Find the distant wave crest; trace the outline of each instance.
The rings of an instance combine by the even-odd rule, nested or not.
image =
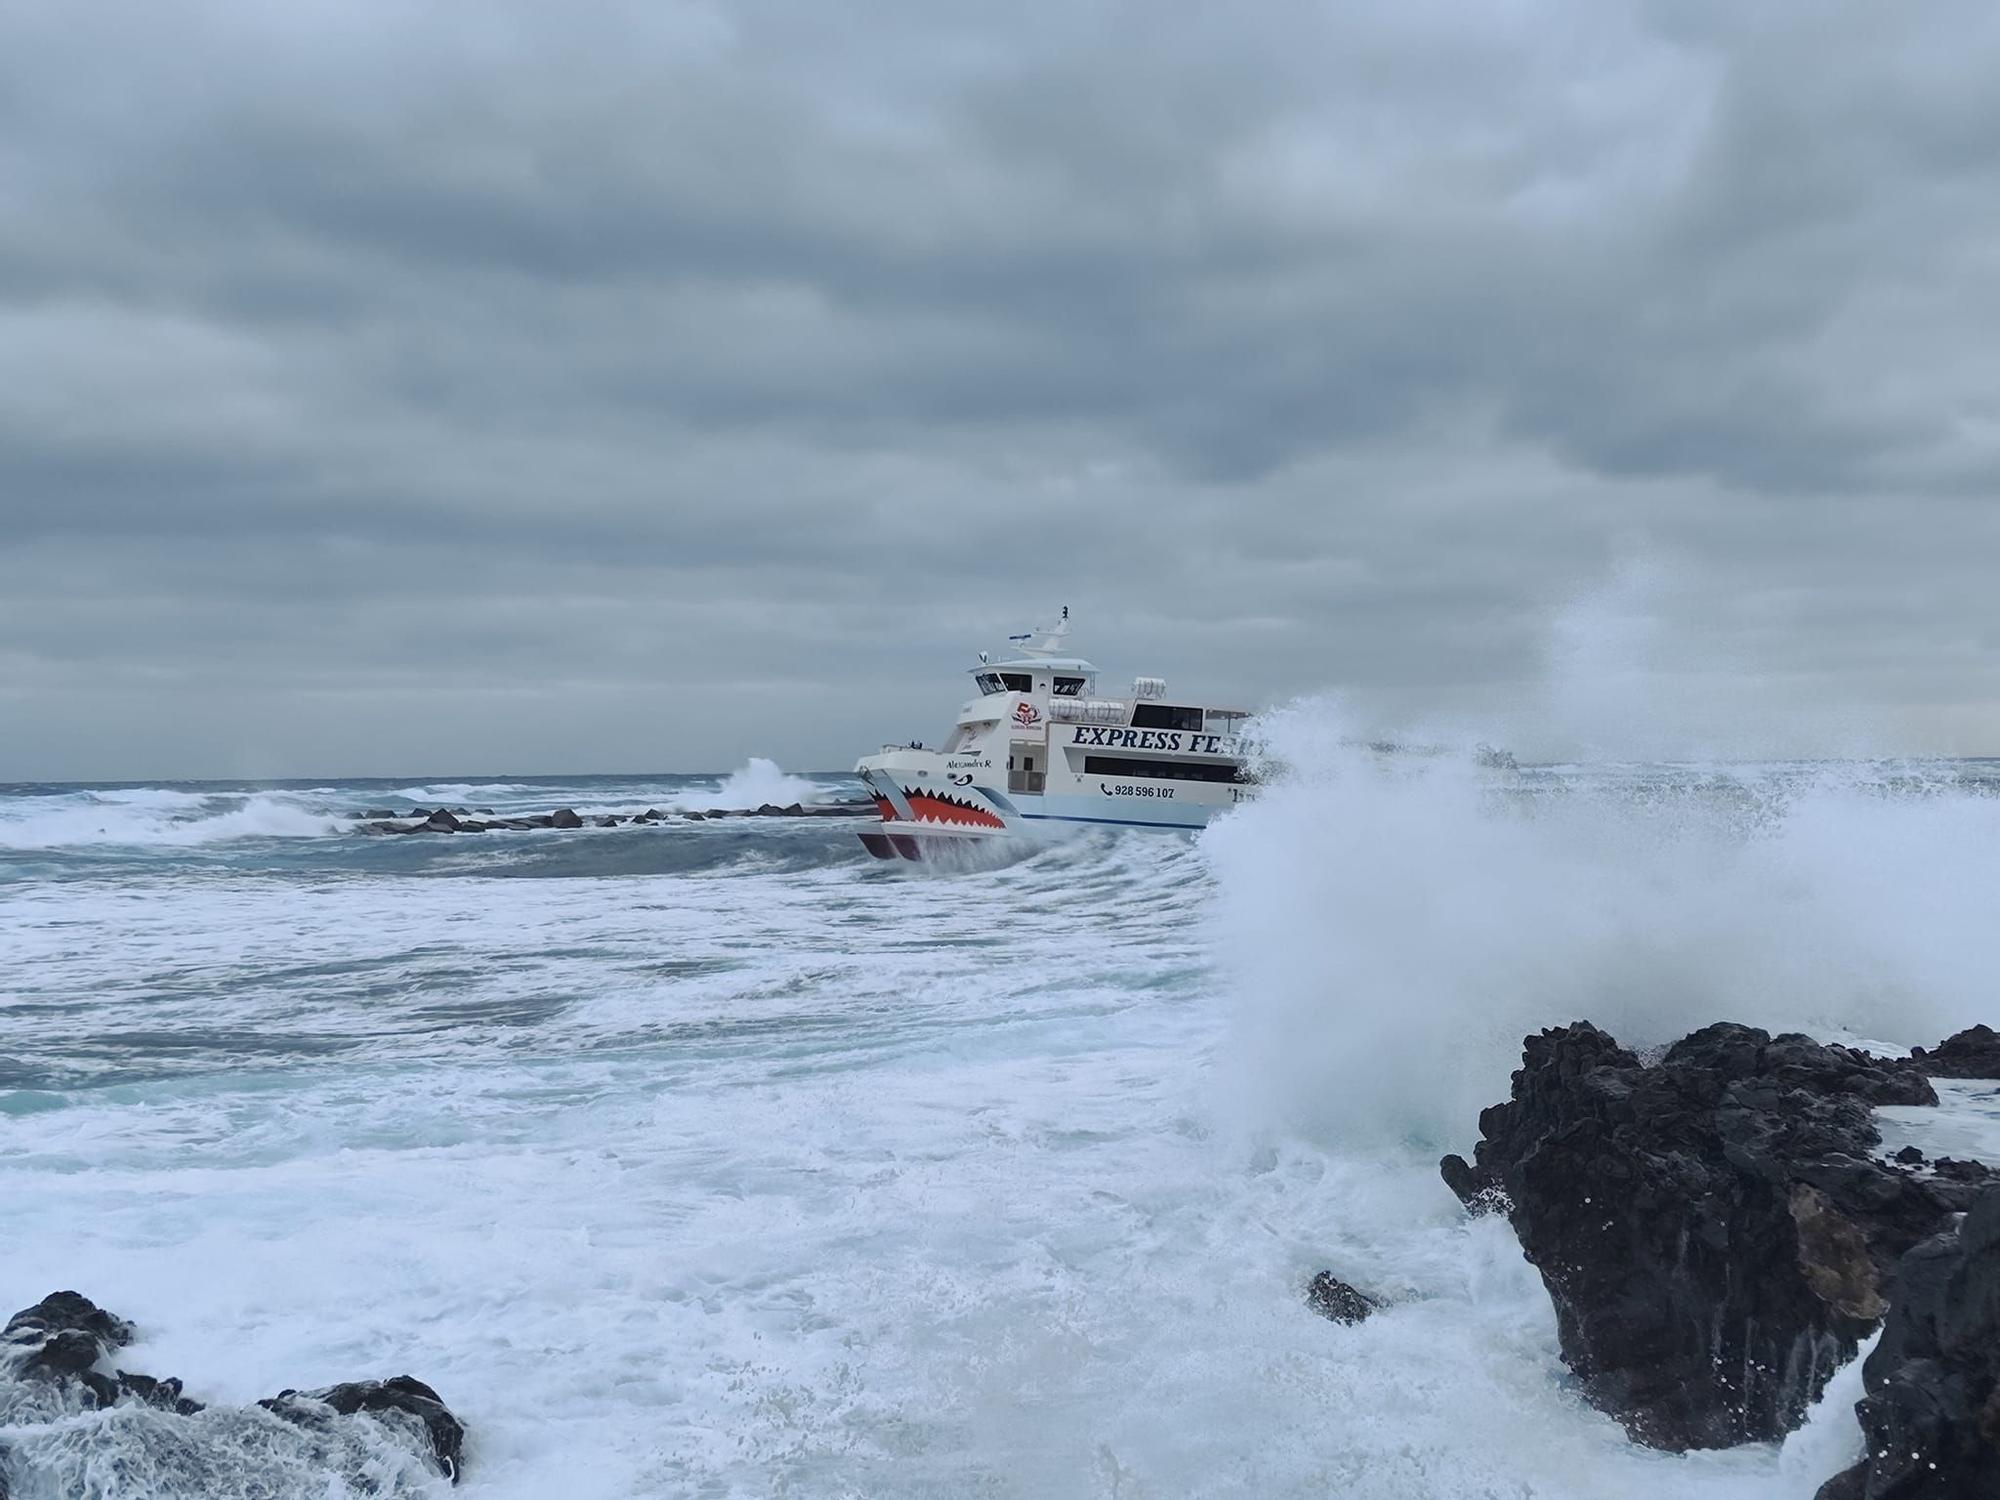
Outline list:
[[[0,801],[0,847],[15,849],[52,849],[81,846],[184,846],[255,837],[316,837],[339,831],[340,820],[302,805],[296,795],[282,792],[205,793],[157,788],[79,791],[20,797]]]

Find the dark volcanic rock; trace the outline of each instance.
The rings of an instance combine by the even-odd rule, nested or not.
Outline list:
[[[85,1407],[106,1407],[130,1398],[184,1418],[203,1411],[202,1405],[183,1396],[181,1381],[119,1371],[107,1376],[99,1366],[134,1337],[132,1326],[74,1291],[57,1292],[12,1317],[0,1332],[0,1378],[46,1383],[75,1393]],[[407,1375],[384,1381],[353,1382],[305,1393],[289,1391],[258,1404],[286,1419],[315,1429],[359,1414],[400,1427],[428,1448],[440,1470],[456,1482],[461,1467],[464,1428],[431,1387]],[[16,1450],[12,1462],[33,1465]],[[4,1475],[0,1475],[0,1500],[5,1500]],[[0,1452],[0,1467],[10,1460]]]
[[[72,1290],[52,1293],[37,1304],[13,1315],[0,1333],[5,1348],[15,1355],[11,1371],[19,1378],[78,1388],[87,1393],[87,1404],[105,1406],[115,1401],[120,1392],[117,1382],[95,1368],[99,1361],[123,1346],[134,1335],[130,1325]]]
[[[762,805],[755,809],[711,809],[704,812],[671,813],[654,807],[635,813],[602,813],[581,816],[569,807],[551,813],[496,817],[481,808],[475,817],[461,809],[412,809],[405,820],[390,812],[369,813],[358,831],[376,834],[426,834],[557,828],[615,827],[631,824],[659,824],[678,816],[691,821],[745,817],[876,817],[878,811],[872,803]]]
[[[1448,1156],[1440,1170],[1461,1201],[1504,1209],[1554,1299],[1563,1356],[1594,1403],[1618,1416],[1638,1440],[1671,1450],[1774,1439],[1789,1431],[1884,1311],[1896,1260],[1976,1197],[1978,1181],[1923,1177],[1877,1159],[1873,1105],[1935,1102],[1935,1092],[1912,1064],[1736,1025],[1714,1025],[1682,1039],[1649,1066],[1587,1022],[1528,1037],[1509,1102],[1484,1110],[1474,1163]]]
[[[1364,1320],[1378,1305],[1354,1287],[1323,1270],[1313,1277],[1307,1288],[1306,1299],[1312,1310],[1333,1321],[1351,1325]]]
[[[443,1472],[455,1482],[459,1475],[465,1429],[431,1387],[405,1374],[385,1381],[350,1382],[311,1392],[288,1390],[258,1403],[285,1419],[310,1425],[327,1420],[327,1413],[348,1417],[360,1413],[378,1416],[403,1412],[419,1422]]]
[[[149,1405],[178,1412],[183,1415],[191,1415],[204,1409],[202,1404],[182,1396],[183,1384],[178,1378],[157,1379],[141,1374],[133,1374],[120,1370],[115,1377],[121,1393],[132,1396]]]
[[[1863,1368],[1867,1394],[1855,1407],[1866,1438],[1866,1458],[1819,1490],[1820,1500],[1990,1500],[2000,1497],[2000,1185],[1987,1189],[1960,1223],[1914,1247],[1899,1263],[1894,1303],[1877,1346]]]
[[[129,1342],[134,1335],[132,1326],[75,1291],[60,1291],[51,1294],[35,1305],[14,1314],[0,1331],[0,1338],[12,1339],[34,1333],[51,1334],[68,1330],[81,1331],[100,1341],[108,1353]]]
[[[20,1367],[22,1372],[40,1378],[55,1380],[80,1377],[92,1369],[105,1350],[99,1339],[80,1329],[65,1328],[47,1334],[38,1348],[23,1361]]]
[[[1935,1050],[1914,1049],[1912,1059],[1926,1074],[1957,1078],[2000,1079],[2000,1034],[1985,1024],[1979,1024],[1955,1034],[1941,1043]]]
[[[132,1325],[72,1290],[52,1294],[34,1306],[15,1314],[0,1332],[5,1347],[20,1352],[13,1371],[20,1377],[74,1387],[86,1394],[88,1405],[109,1406],[125,1395],[185,1415],[201,1410],[200,1405],[181,1396],[181,1382],[119,1372],[106,1376],[97,1366],[133,1338]]]

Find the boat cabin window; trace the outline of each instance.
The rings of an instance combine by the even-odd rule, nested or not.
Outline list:
[[[983,672],[976,675],[975,681],[981,693],[985,695],[990,695],[1006,691],[999,674],[990,672]]]
[[[1057,697],[1076,697],[1080,696],[1087,680],[1083,677],[1057,676],[1053,680],[1053,695]]]
[[[997,674],[1002,686],[1002,690],[1018,692],[1031,692],[1033,687],[1031,675],[1026,673],[1005,672]]]
[[[1084,769],[1087,776],[1130,777],[1169,780],[1236,783],[1248,780],[1239,765],[1232,763],[1173,761],[1116,756],[1085,756]]]
[[[1153,703],[1139,703],[1134,707],[1132,723],[1134,727],[1200,732],[1203,728],[1203,711],[1198,707],[1184,707]]]

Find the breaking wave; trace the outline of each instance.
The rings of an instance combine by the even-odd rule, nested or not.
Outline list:
[[[278,792],[202,793],[159,788],[133,788],[114,790],[85,790],[0,798],[0,847],[21,850],[42,850],[81,846],[191,846],[233,839],[315,837],[338,831],[340,820],[308,805],[305,794]]]
[[[1468,754],[1389,755],[1356,743],[1333,705],[1307,702],[1267,716],[1261,728],[1271,761],[1266,794],[1208,830],[1202,844],[1218,876],[1217,935],[1256,1038],[1254,1076],[1286,1079],[1313,1119],[1348,1139],[1410,1135],[1429,1144],[1463,1141],[1481,1107],[1503,1097],[1525,1033],[1587,1016],[1635,1046],[1667,1041],[1717,1019],[1925,1046],[1989,1013],[2000,942],[1988,895],[2000,882],[2000,784],[1964,762],[1611,767],[1513,771]]]
[[[772,759],[752,756],[745,765],[722,778],[713,791],[693,790],[676,799],[675,806],[685,810],[704,810],[711,808],[749,811],[766,804],[781,807],[824,800],[825,787],[812,781],[786,773]]]

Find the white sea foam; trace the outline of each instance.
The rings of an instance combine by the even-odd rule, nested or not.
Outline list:
[[[125,1367],[186,1377],[192,1396],[245,1402],[287,1387],[407,1371],[435,1384],[471,1427],[465,1500],[653,1495],[1350,1496],[1803,1500],[1845,1450],[1836,1397],[1809,1440],[1718,1454],[1652,1455],[1578,1400],[1562,1376],[1548,1299],[1503,1222],[1465,1220],[1435,1174],[1437,1151],[1466,1143],[1478,1108],[1503,1096],[1522,1031],[1584,1013],[1639,1041],[1720,1016],[1848,1024],[1867,1034],[1932,1043],[1961,1011],[1989,942],[1926,860],[1984,879],[1984,809],[1948,786],[1911,798],[1825,773],[1752,795],[1625,773],[1554,789],[1449,757],[1397,759],[1349,749],[1340,719],[1307,711],[1272,728],[1294,774],[1192,845],[1105,833],[947,879],[849,857],[800,873],[734,861],[682,875],[494,879],[484,845],[445,871],[282,880],[254,870],[0,886],[9,989],[4,1065],[38,1081],[1,1094],[1,1289],[15,1304],[72,1284],[143,1324]],[[1393,1302],[1363,1326],[1338,1329],[1305,1311],[1300,1289],[1323,1266]],[[414,841],[329,840],[322,858],[409,858]],[[256,1493],[249,1470],[220,1469],[213,1500]],[[266,1478],[285,1499],[314,1491],[290,1473]]]
[[[1801,1427],[1789,1435],[1780,1447],[1779,1482],[1782,1492],[1806,1500],[1828,1478],[1863,1458],[1867,1447],[1854,1407],[1864,1394],[1863,1364],[1880,1340],[1880,1329],[1863,1342],[1854,1360],[1834,1375]]]

